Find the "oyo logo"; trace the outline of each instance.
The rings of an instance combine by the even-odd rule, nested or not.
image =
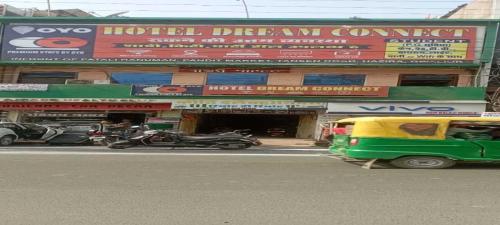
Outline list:
[[[45,34],[52,33],[59,33],[63,34],[74,33],[81,34],[93,32],[91,28],[83,28],[79,27],[75,28],[69,27],[65,28],[57,27],[48,27],[36,28],[29,26],[14,26],[16,27],[12,27],[12,30],[20,34],[26,34],[31,32],[34,31],[41,33],[47,33]]]
[[[426,110],[424,111],[437,112],[448,112],[455,111],[455,107],[441,106],[428,107],[424,106],[418,107],[413,107],[397,106],[391,105],[389,106],[381,106],[373,107],[363,106],[359,106],[359,108],[369,111],[388,111],[392,112],[401,111],[416,112]]]
[[[7,42],[11,45],[21,49],[30,49],[37,50],[48,49],[71,50],[78,50],[78,48],[85,46],[88,42],[88,41],[80,38],[68,37],[23,37],[21,38],[14,39]]]

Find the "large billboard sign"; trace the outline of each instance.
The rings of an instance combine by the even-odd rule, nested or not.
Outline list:
[[[478,58],[484,34],[484,27],[466,26],[408,26],[316,25],[155,25],[136,24],[126,25],[120,24],[106,25],[22,25],[10,24],[5,29],[2,59],[13,61],[73,61],[106,62],[129,62],[133,63],[148,62],[182,63],[243,64],[376,64],[437,64],[441,63],[454,64],[471,63]]]
[[[11,25],[5,26],[2,49],[2,60],[21,61],[79,61],[93,58],[93,53],[95,33],[95,26],[91,25],[79,25],[75,24],[73,25]]]

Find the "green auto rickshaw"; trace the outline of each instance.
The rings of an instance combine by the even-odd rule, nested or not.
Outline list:
[[[335,135],[332,144],[329,149],[332,155],[347,159],[365,160],[369,162],[366,166],[370,167],[375,161],[386,161],[398,168],[430,169],[445,168],[455,165],[457,161],[465,161],[500,162],[500,118],[464,117],[361,117],[336,121],[333,130]]]

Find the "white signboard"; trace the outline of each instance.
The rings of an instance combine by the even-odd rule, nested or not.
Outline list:
[[[48,84],[0,84],[0,91],[47,91],[48,89]]]
[[[310,109],[312,110],[317,109],[322,109],[326,108],[326,103],[305,102],[301,102],[272,100],[228,100],[206,99],[199,99],[195,100],[173,100],[172,105],[172,109],[247,109],[270,110],[280,110],[301,109],[299,110]]]
[[[485,112],[481,114],[481,117],[500,117],[500,112]]]
[[[327,113],[338,114],[399,114],[422,115],[460,115],[469,116],[473,115],[478,116],[485,111],[485,103],[384,103],[362,102],[360,103],[328,103]]]

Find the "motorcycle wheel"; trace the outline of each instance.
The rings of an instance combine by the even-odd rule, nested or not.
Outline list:
[[[243,144],[228,144],[216,146],[220,149],[225,150],[238,150],[245,149],[251,147],[251,144],[245,144],[241,143]]]

